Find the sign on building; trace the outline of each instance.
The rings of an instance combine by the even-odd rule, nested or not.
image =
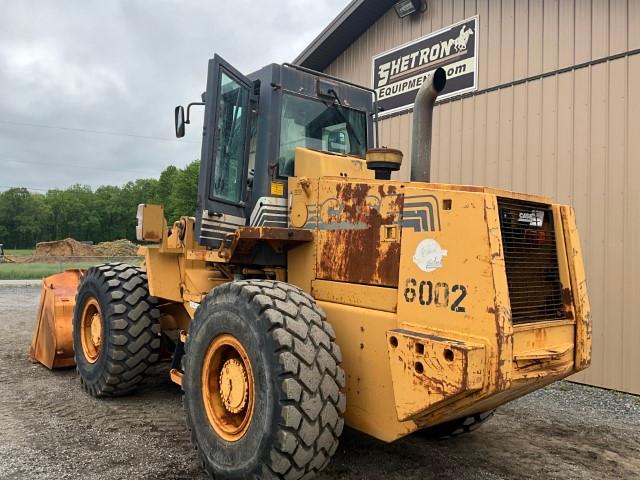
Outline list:
[[[477,89],[477,67],[478,17],[473,17],[432,33],[373,57],[373,87],[378,93],[378,106],[382,108],[380,116],[411,109],[418,90],[428,75],[439,66],[447,71],[447,85],[438,98],[442,99]]]

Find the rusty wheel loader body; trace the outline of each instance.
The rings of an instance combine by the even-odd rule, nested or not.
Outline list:
[[[303,387],[297,395],[286,389],[281,394],[300,402],[303,421],[295,424],[301,439],[304,422],[325,416],[324,400],[331,399],[331,438],[337,441],[346,397],[345,424],[388,442],[418,430],[490,411],[511,400],[588,367],[591,355],[591,322],[580,243],[573,209],[542,197],[482,187],[429,183],[430,109],[446,82],[441,69],[426,77],[415,107],[412,181],[390,180],[390,173],[399,168],[403,153],[377,145],[375,96],[369,90],[294,65],[270,65],[246,78],[217,56],[210,63],[207,90],[203,96],[205,122],[197,214],[168,225],[160,205],[140,205],[138,212],[138,240],[156,243],[143,249],[149,294],[158,299],[161,333],[174,346],[171,379],[184,385],[183,352],[198,351],[208,317],[215,318],[215,304],[235,319],[232,297],[260,304],[255,322],[272,322],[267,334],[293,355],[276,363]],[[230,344],[240,345],[216,361],[221,369],[218,380],[206,384],[207,400],[219,390],[223,403],[234,397],[238,407],[251,405],[251,419],[260,414],[260,391],[248,386],[261,381],[250,350],[229,327]],[[337,446],[323,447],[311,436],[307,444],[277,445],[263,467],[278,478],[296,478],[321,470]],[[328,359],[315,385],[305,383],[304,368],[320,358]],[[205,466],[213,473],[231,478],[240,471],[220,469],[217,458],[204,456]],[[176,133],[181,137],[190,112],[176,107]],[[210,445],[205,437],[218,428],[214,426],[191,434],[198,445]],[[308,358],[296,347],[303,341],[317,352]],[[309,407],[314,387],[320,393],[318,410]],[[311,448],[308,464],[298,459],[305,448]],[[245,387],[233,395],[229,378]],[[291,418],[275,407],[282,422]],[[223,294],[220,285],[237,285]],[[195,388],[191,376],[186,392]],[[51,296],[45,288],[43,303]],[[212,336],[211,346],[222,338]]]

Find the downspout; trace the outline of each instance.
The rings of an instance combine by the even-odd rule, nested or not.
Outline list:
[[[446,84],[446,71],[442,68],[437,68],[422,85],[418,92],[414,103],[413,114],[412,140],[411,153],[411,181],[430,182],[431,154],[432,124],[433,108],[438,95],[444,88]]]

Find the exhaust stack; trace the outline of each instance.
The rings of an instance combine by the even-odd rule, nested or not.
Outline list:
[[[432,117],[434,105],[438,95],[444,88],[446,84],[446,71],[442,68],[437,68],[427,80],[423,83],[416,96],[413,111],[412,143],[411,154],[411,181],[430,182],[431,150],[432,128]]]

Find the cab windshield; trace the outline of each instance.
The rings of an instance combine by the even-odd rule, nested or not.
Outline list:
[[[366,113],[341,106],[337,104],[327,104],[322,101],[284,93],[283,98],[279,158],[279,176],[293,176],[295,149],[300,147],[361,157],[365,156],[367,146],[366,131]]]

